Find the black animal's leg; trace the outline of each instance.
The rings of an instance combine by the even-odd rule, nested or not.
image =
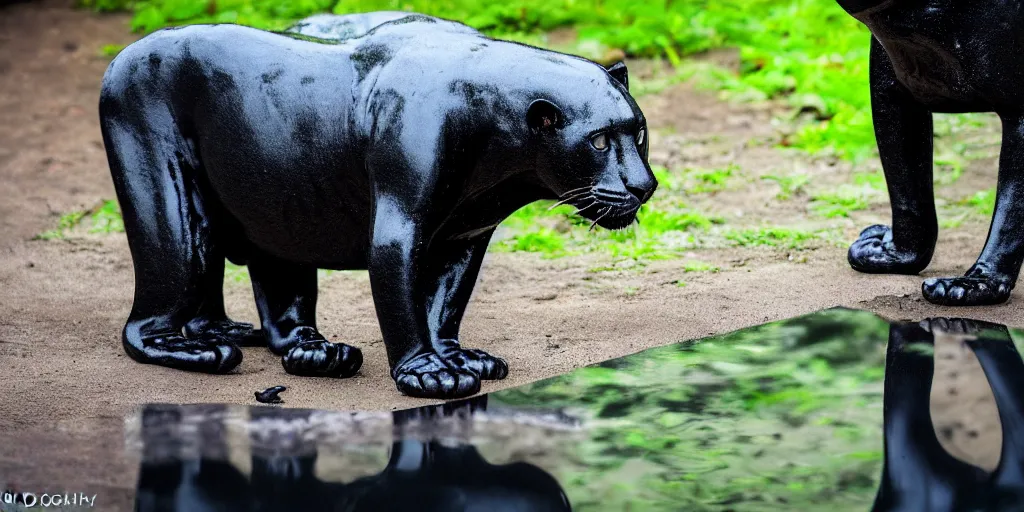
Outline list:
[[[1024,456],[1024,362],[1015,347],[1008,331],[1003,325],[999,330],[993,329],[967,342],[980,362],[993,393],[999,413],[1003,438],[1000,462],[993,475],[993,492],[988,493],[992,501],[990,510],[1024,510]]]
[[[480,388],[480,377],[471,371],[459,368],[445,360],[433,347],[425,309],[427,300],[422,281],[428,273],[424,270],[429,253],[424,250],[426,236],[422,224],[423,213],[413,215],[396,199],[387,195],[381,195],[376,198],[376,206],[368,263],[372,294],[393,377],[399,390],[410,396],[429,398],[463,398],[477,393]]]
[[[870,80],[874,126],[879,152],[885,175],[892,209],[892,226],[874,225],[864,229],[848,251],[848,261],[855,270],[867,273],[915,274],[926,268],[932,258],[937,238],[938,229],[933,193],[932,175],[933,129],[931,113],[923,106],[916,102],[897,80],[889,58],[877,40],[872,39],[870,62]]]
[[[279,260],[263,255],[252,259],[248,264],[263,332],[271,352],[282,356],[282,365],[287,373],[304,376],[350,377],[358,371],[363,361],[361,351],[357,348],[341,343],[333,343],[325,339],[316,328],[315,311],[317,296],[317,268]]]
[[[240,346],[266,346],[267,342],[262,332],[249,323],[232,321],[225,312],[223,293],[224,271],[225,266],[223,253],[217,246],[221,241],[214,235],[210,241],[212,248],[207,264],[207,271],[200,283],[200,293],[202,300],[196,316],[185,325],[184,331],[187,337],[222,339],[230,341]]]
[[[106,93],[101,100],[102,131],[114,185],[120,205],[135,269],[135,295],[132,309],[122,335],[124,349],[135,361],[191,371],[225,373],[236,367],[243,358],[238,346],[228,340],[187,337],[182,333],[185,323],[194,318],[202,300],[199,284],[206,278],[211,247],[209,241],[209,224],[195,180],[196,161],[187,140],[183,138],[167,116],[155,116],[155,120],[139,115],[138,111],[160,110],[146,104],[127,112],[126,105],[136,98],[122,99]]]
[[[423,281],[427,298],[427,321],[434,350],[455,367],[473,372],[483,379],[502,379],[507,376],[508,366],[504,360],[477,349],[462,349],[459,342],[459,330],[461,321],[471,296],[492,232],[471,240],[446,240],[438,250],[431,250],[429,275]]]
[[[984,471],[954,458],[940,445],[932,422],[929,400],[934,370],[934,355],[916,349],[911,345],[930,346],[934,338],[921,324],[907,323],[894,323],[890,327],[884,382],[884,460],[882,477],[872,512],[884,512],[901,510],[946,511],[970,510],[962,505],[972,497],[974,488],[986,478]],[[928,326],[933,330],[946,325],[933,323]]]
[[[986,244],[979,258],[963,277],[949,278],[934,278],[925,281],[922,288],[925,298],[931,303],[954,306],[971,306],[999,304],[1007,301],[1018,277],[1024,257],[1024,117],[1009,118],[1004,116],[1002,145],[995,207]]]

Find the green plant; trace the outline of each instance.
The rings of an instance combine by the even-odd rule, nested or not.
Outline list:
[[[818,234],[801,230],[778,227],[759,228],[735,230],[726,233],[726,239],[739,246],[752,247],[763,246],[790,249],[803,249],[808,242],[820,237]]]
[[[114,57],[121,51],[125,48],[125,45],[115,44],[106,44],[101,47],[100,51],[100,55],[106,57]]]
[[[35,239],[42,240],[62,239],[66,237],[67,232],[79,225],[86,216],[88,212],[82,211],[76,211],[62,215],[58,221],[58,226],[54,229],[46,231],[36,236]]]
[[[977,192],[973,195],[961,201],[961,204],[973,207],[974,211],[979,214],[988,217],[993,216],[996,194],[995,188]]]
[[[789,200],[792,196],[804,193],[805,186],[810,183],[810,177],[804,174],[798,174],[789,176],[765,175],[762,179],[777,183],[780,188],[780,190],[775,197],[780,200]]]
[[[103,233],[124,232],[124,225],[123,220],[118,203],[114,200],[105,200],[99,208],[89,215],[92,225],[89,230],[90,233]]]
[[[720,268],[709,263],[697,261],[689,261],[684,263],[683,270],[685,273],[696,272],[719,272]]]

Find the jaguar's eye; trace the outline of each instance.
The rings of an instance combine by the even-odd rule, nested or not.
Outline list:
[[[591,138],[591,143],[594,148],[602,151],[608,148],[608,139],[606,133],[599,133]]]
[[[637,135],[637,139],[636,137],[638,147],[639,146],[642,146],[645,142],[646,134],[646,130],[643,128],[641,128]]]

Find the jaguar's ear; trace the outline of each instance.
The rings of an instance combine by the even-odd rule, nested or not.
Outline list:
[[[527,124],[531,130],[538,132],[551,132],[563,126],[563,118],[560,108],[553,103],[547,100],[541,99],[537,99],[530,104],[526,116]]]
[[[608,70],[606,71],[615,79],[624,85],[628,91],[629,87],[628,80],[628,73],[626,65],[624,61],[620,61],[606,69]]]

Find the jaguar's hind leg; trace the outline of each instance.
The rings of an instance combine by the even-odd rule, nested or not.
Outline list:
[[[304,376],[349,377],[355,374],[361,366],[363,359],[360,349],[341,343],[331,342],[321,335],[316,326],[315,311],[317,296],[317,276],[315,267],[287,262],[263,254],[252,259],[248,264],[262,327],[271,352],[282,356],[282,365],[287,373]]]
[[[223,256],[216,246],[223,241],[214,236],[211,253],[200,287],[201,304],[195,317],[185,325],[185,336],[200,338],[218,338],[232,342],[240,346],[267,346],[267,341],[262,331],[249,323],[233,321],[227,316],[224,305],[223,292],[224,270],[225,265]]]
[[[114,185],[122,211],[135,271],[135,295],[132,309],[122,335],[124,349],[135,361],[190,371],[221,373],[229,372],[241,362],[242,354],[236,344],[219,337],[202,337],[184,334],[183,329],[186,323],[196,317],[203,302],[202,293],[213,260],[210,237],[210,227],[195,180],[196,161],[185,138],[181,136],[171,116],[160,115],[160,108],[144,104],[142,98],[124,93],[116,96],[105,89],[100,106],[103,135]]]

